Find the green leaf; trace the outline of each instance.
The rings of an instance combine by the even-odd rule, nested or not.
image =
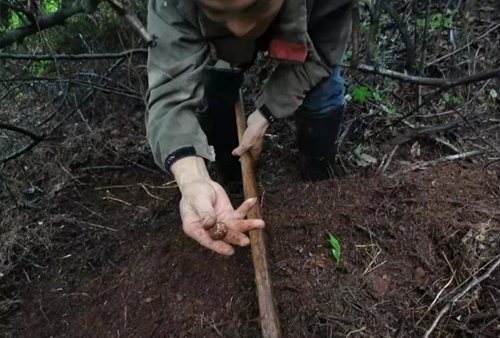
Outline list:
[[[453,103],[458,104],[461,102],[459,98],[454,96],[455,97],[451,97],[453,98],[451,99]]]
[[[425,27],[425,19],[418,19],[417,22],[417,28],[421,30],[423,30]]]
[[[443,98],[445,102],[449,102],[450,100],[450,96],[448,94],[444,94],[443,97]]]
[[[354,153],[356,156],[360,156],[362,152],[362,145],[361,143],[355,148]]]
[[[327,231],[327,232],[329,236],[329,242],[332,247],[332,253],[338,265],[340,261],[340,257],[341,249],[340,245],[338,241],[331,233]]]
[[[374,98],[377,102],[381,102],[382,101],[382,97],[379,91],[377,90],[373,92],[373,96]]]
[[[367,100],[369,98],[373,95],[372,94],[368,88],[369,87],[363,86],[354,89],[352,93],[352,94],[354,101],[360,103],[360,104],[364,104]]]
[[[352,56],[353,52],[351,48],[349,48],[344,55],[343,61],[345,62],[349,60]]]
[[[496,90],[495,89],[491,89],[489,93],[489,95],[492,100],[496,100],[498,98],[498,94]]]

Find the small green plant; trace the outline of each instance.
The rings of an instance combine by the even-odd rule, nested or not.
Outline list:
[[[491,89],[489,93],[489,96],[492,101],[494,101],[498,98],[498,94],[496,90],[495,89]]]
[[[353,53],[352,48],[349,48],[345,53],[344,55],[343,62],[345,62],[349,60],[351,58]]]
[[[353,150],[355,151],[353,151],[355,155],[359,157],[361,155],[363,148],[361,143]]]
[[[459,97],[454,96],[450,97],[448,94],[444,94],[443,97],[444,101],[448,103],[453,102],[451,103],[458,104],[461,102]]]
[[[338,241],[331,233],[327,231],[329,238],[329,242],[332,247],[332,253],[337,263],[337,265],[339,265],[340,259],[340,255],[341,249],[340,245]]]
[[[430,32],[433,32],[438,28],[442,26],[446,28],[448,28],[452,27],[453,23],[453,16],[456,12],[456,10],[452,10],[454,11],[449,11],[448,10],[446,19],[445,19],[443,23],[443,16],[441,13],[437,13],[431,16],[430,19],[429,25],[430,29]],[[417,22],[417,27],[420,31],[425,29],[426,20],[424,19],[418,19]]]
[[[360,86],[352,91],[352,96],[355,102],[359,103],[360,104],[364,104],[372,95],[372,93],[368,87],[364,86]]]
[[[41,77],[42,76],[46,73],[51,62],[52,61],[46,60],[41,60],[40,62],[36,62],[32,64],[29,68],[30,73],[35,76],[37,77]]]
[[[370,24],[368,21],[365,21],[361,23],[361,33],[364,34],[368,34],[369,30]]]
[[[382,102],[383,100],[382,96],[379,90],[377,89],[371,94],[373,94],[373,98],[378,102]]]

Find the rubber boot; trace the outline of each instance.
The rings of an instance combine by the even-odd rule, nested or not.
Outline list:
[[[336,156],[338,152],[338,146],[337,142],[344,112],[346,106],[342,106],[333,110],[317,113],[300,108],[296,113],[297,138],[299,153],[300,169],[304,180],[315,182],[329,179],[334,176],[334,169],[336,161]]]
[[[242,192],[242,178],[241,165],[239,161],[239,157],[235,157],[231,153],[239,144],[237,132],[235,110],[235,104],[239,97],[239,89],[243,81],[243,73],[229,69],[223,69],[211,67],[206,67],[203,72],[203,80],[205,85],[203,103],[197,110],[199,122],[207,137],[209,144],[213,146],[215,151],[216,180],[225,190],[229,194],[238,194]]]

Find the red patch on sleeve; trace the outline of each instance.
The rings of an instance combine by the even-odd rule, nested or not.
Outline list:
[[[277,40],[276,39],[271,41],[270,46],[270,57],[272,58],[290,60],[302,62],[306,61],[307,53],[307,48],[306,44],[299,44]]]

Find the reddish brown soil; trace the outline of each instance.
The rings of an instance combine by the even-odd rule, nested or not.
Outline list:
[[[435,309],[417,325],[428,306],[451,276],[450,267],[460,268],[466,254],[461,240],[469,230],[484,222],[499,227],[498,202],[500,191],[498,172],[451,164],[424,172],[413,172],[402,178],[389,179],[373,175],[364,178],[360,175],[317,185],[293,182],[277,186],[270,180],[262,182],[263,210],[267,224],[266,233],[272,261],[271,268],[284,337],[347,337],[380,337],[420,337],[436,314]],[[145,174],[134,169],[123,173],[104,171],[79,185],[63,190],[45,213],[53,216],[46,224],[56,232],[60,242],[69,244],[52,249],[52,259],[46,261],[47,270],[30,271],[31,280],[20,297],[24,301],[8,322],[10,337],[260,337],[257,303],[249,248],[239,249],[234,257],[222,258],[201,248],[182,233],[176,208],[179,197],[176,189],[147,189],[165,202],[149,196],[142,187],[95,189],[103,186],[142,183],[160,186],[164,181],[163,175]],[[453,312],[466,317],[494,305],[493,299],[500,296],[496,286],[500,281],[498,272],[477,291],[477,300],[474,306]],[[337,267],[327,244],[326,230],[332,232],[342,244],[341,263]],[[495,337],[495,323],[483,330],[479,321],[475,333],[461,332],[465,337]],[[452,319],[446,330],[452,336],[460,334]],[[137,207],[102,199],[111,195]],[[117,231],[100,229],[78,220],[110,227]],[[374,237],[360,227],[370,230]]]

